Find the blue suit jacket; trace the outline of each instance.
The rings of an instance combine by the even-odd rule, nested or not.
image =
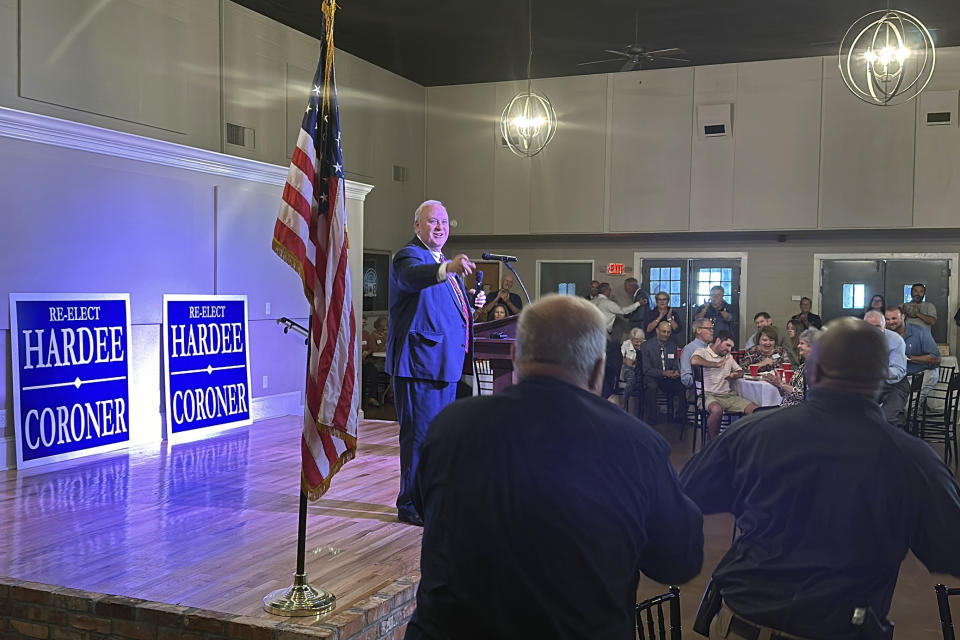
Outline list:
[[[386,362],[386,372],[394,376],[449,382],[459,381],[463,371],[468,328],[472,332],[472,317],[469,298],[460,277],[454,276],[468,305],[467,318],[463,313],[455,292],[446,281],[437,282],[438,264],[419,238],[415,237],[394,255],[390,272],[389,313],[389,327]]]

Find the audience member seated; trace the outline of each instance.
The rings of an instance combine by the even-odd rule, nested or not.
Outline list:
[[[920,325],[929,329],[936,323],[937,315],[937,310],[934,304],[928,301],[924,301],[926,290],[924,283],[917,283],[912,286],[911,293],[911,301],[901,306],[902,310],[907,322]]]
[[[895,426],[903,426],[905,422],[905,409],[910,391],[910,384],[906,376],[906,366],[905,343],[902,337],[897,333],[885,328],[885,316],[875,309],[866,312],[864,320],[879,330],[883,336],[887,345],[888,361],[888,375],[879,395],[878,401],[888,422]]]
[[[758,372],[771,371],[786,362],[790,362],[789,356],[785,348],[778,345],[778,336],[776,328],[771,325],[763,327],[759,333],[759,340],[756,345],[747,350],[740,362],[742,366],[758,365]]]
[[[778,338],[778,342],[782,347],[782,342],[785,336],[782,332],[773,325],[773,321],[771,315],[765,311],[761,311],[754,315],[754,321],[757,331],[750,336],[744,344],[744,350],[748,350],[756,345],[759,338],[760,331],[765,327],[774,327],[776,331]]]
[[[735,309],[724,300],[725,291],[722,286],[713,286],[710,291],[710,301],[702,305],[697,311],[695,317],[697,319],[708,319],[712,321],[715,332],[727,331],[733,334],[736,321]]]
[[[380,406],[378,380],[379,372],[383,370],[385,365],[383,358],[376,358],[372,354],[378,352],[385,352],[387,341],[388,320],[387,316],[380,316],[374,322],[374,331],[370,332],[363,330],[362,335],[363,342],[362,349],[362,385],[366,395],[366,404],[373,406]]]
[[[502,304],[496,304],[492,309],[489,315],[489,318],[491,321],[504,319],[510,315],[506,306]]]
[[[924,373],[924,382],[920,395],[921,403],[925,401],[930,392],[939,381],[939,364],[941,359],[939,349],[929,329],[925,324],[905,322],[900,308],[892,307],[885,312],[886,328],[898,334],[903,340],[905,345],[906,365],[906,372],[908,376],[920,373]]]
[[[882,620],[887,616],[902,560],[910,549],[929,571],[960,577],[960,547],[956,539],[960,526],[960,487],[949,469],[926,443],[888,425],[875,401],[888,371],[887,346],[879,333],[856,318],[844,317],[828,322],[806,363],[810,389],[806,402],[781,410],[757,413],[739,422],[691,460],[679,474],[686,492],[707,514],[732,512],[741,531],[713,573],[713,585],[722,595],[722,605],[711,625],[710,638],[752,638],[871,639],[850,621],[855,608],[868,607]]]
[[[764,374],[763,379],[777,387],[782,397],[781,407],[794,406],[804,401],[807,391],[807,386],[805,374],[806,360],[810,353],[813,345],[819,337],[821,330],[812,327],[802,332],[799,339],[797,349],[801,361],[792,369],[792,376],[788,384],[781,378],[771,373]]]
[[[422,449],[413,498],[424,520],[417,607],[406,631],[407,640],[426,638],[635,638],[635,597],[641,573],[658,582],[678,585],[699,573],[703,556],[703,523],[699,510],[683,494],[670,461],[670,445],[652,429],[599,397],[606,339],[605,320],[593,304],[579,297],[552,295],[526,307],[519,316],[513,363],[518,383],[493,395],[461,399],[446,407],[432,422]]]
[[[792,363],[799,363],[800,359],[797,352],[797,346],[799,341],[799,337],[809,326],[805,324],[800,320],[796,319],[791,319],[786,326],[786,337],[781,343],[787,353],[788,361]]]
[[[621,344],[622,368],[620,378],[624,383],[622,399],[618,404],[624,408],[629,408],[629,400],[634,394],[638,385],[636,377],[636,365],[638,352],[644,341],[644,332],[642,328],[636,327],[630,330],[628,338]]]
[[[717,333],[713,343],[696,351],[691,358],[692,365],[703,367],[703,379],[704,405],[708,412],[707,429],[710,436],[716,436],[719,432],[723,412],[750,414],[758,408],[752,402],[733,392],[729,381],[743,377],[743,369],[736,362],[731,354],[735,344],[733,337],[728,331],[722,331]]]
[[[609,283],[604,282],[599,285],[597,295],[593,300],[594,303],[604,316],[608,337],[611,336],[616,318],[625,316],[629,314],[640,306],[640,302],[634,302],[622,308],[617,302],[610,299],[611,289]],[[616,344],[619,346],[619,339]]]
[[[682,416],[685,421],[686,407],[685,388],[680,379],[679,349],[673,337],[671,323],[663,320],[657,327],[656,338],[645,341],[640,348],[640,354],[643,379],[643,403],[646,420],[649,424],[657,424],[656,394],[658,390],[667,395],[671,422],[675,422]]]
[[[687,389],[694,389],[694,381],[691,364],[691,360],[692,356],[697,350],[705,347],[713,342],[716,333],[712,321],[704,318],[694,321],[695,338],[683,348],[680,359],[681,371],[681,381]]]
[[[865,319],[866,313],[872,310],[877,311],[882,314],[885,313],[886,308],[884,295],[874,294],[871,298],[869,303],[865,309],[859,315],[860,319]]]
[[[812,300],[808,297],[805,296],[801,298],[799,305],[800,307],[800,313],[792,316],[791,320],[799,320],[807,327],[813,327],[818,329],[822,328],[822,320],[820,316],[811,312]]]
[[[636,278],[630,277],[624,280],[624,289],[631,301],[639,303],[639,307],[633,311],[627,316],[631,329],[637,327],[644,327],[644,320],[646,313],[650,308],[650,294],[640,287]]]
[[[515,315],[519,313],[523,305],[521,297],[517,294],[510,292],[514,282],[513,274],[508,274],[502,278],[501,286],[496,295],[490,296],[481,310],[489,320],[494,320],[493,311],[497,305],[503,305],[508,315]]]
[[[661,322],[668,322],[671,327],[672,335],[678,340],[682,324],[679,313],[669,306],[670,300],[670,294],[663,292],[658,292],[655,297],[655,307],[646,312],[644,318],[644,327],[647,340],[651,339],[658,333],[658,327]]]

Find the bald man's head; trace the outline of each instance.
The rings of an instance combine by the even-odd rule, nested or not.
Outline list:
[[[887,345],[883,333],[869,323],[852,317],[841,317],[827,323],[820,337],[812,347],[806,370],[811,386],[815,388],[826,388],[873,397],[877,395],[888,375],[889,359]]]
[[[602,378],[606,344],[606,329],[604,317],[594,304],[582,298],[563,295],[550,295],[542,298],[537,302],[523,308],[518,321],[516,342],[514,346],[514,361],[519,379],[532,375],[547,375],[564,379],[585,388],[592,388],[599,363],[600,383]]]

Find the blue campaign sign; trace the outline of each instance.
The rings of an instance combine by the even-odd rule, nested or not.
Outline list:
[[[17,468],[25,468],[123,447],[129,442],[129,417],[130,319],[128,294],[10,294],[11,330],[15,345],[12,351]]]
[[[170,442],[181,442],[206,436],[227,428],[251,424],[250,401],[250,377],[246,296],[214,295],[164,295],[163,318],[167,437]]]

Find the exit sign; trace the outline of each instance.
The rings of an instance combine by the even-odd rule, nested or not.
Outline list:
[[[610,263],[608,266],[607,273],[611,275],[622,275],[624,272],[624,263]]]

